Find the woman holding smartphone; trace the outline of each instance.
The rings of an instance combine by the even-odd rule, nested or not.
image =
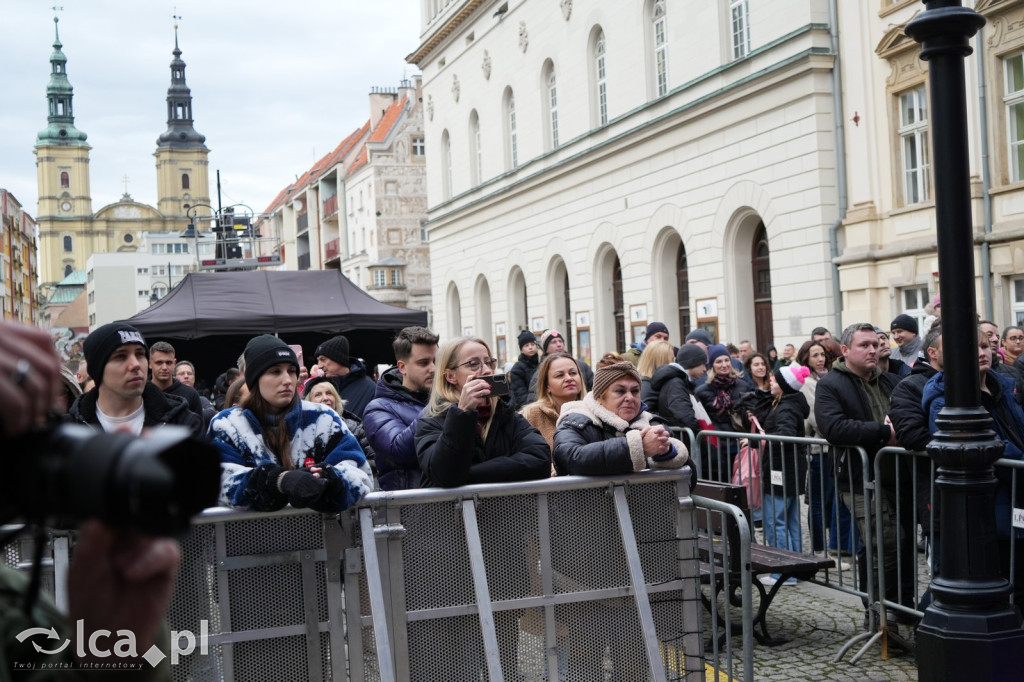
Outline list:
[[[439,349],[437,361],[438,369],[427,406],[417,425],[416,449],[422,472],[421,486],[452,487],[474,483],[508,482],[544,478],[549,475],[550,448],[537,430],[503,401],[492,395],[492,387],[486,378],[492,375],[496,362],[484,340],[473,337],[461,337],[448,342]]]

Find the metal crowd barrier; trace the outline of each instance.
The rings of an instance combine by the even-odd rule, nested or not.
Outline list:
[[[486,485],[370,494],[355,510],[343,515],[347,567],[345,587],[346,619],[352,680],[475,680],[485,672],[488,680],[595,680],[611,667],[621,679],[704,680],[705,672],[699,566],[692,502],[688,496],[688,474],[683,471],[655,471],[614,478],[561,477],[508,485]]]

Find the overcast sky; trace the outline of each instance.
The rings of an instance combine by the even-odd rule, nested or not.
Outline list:
[[[419,0],[316,0],[225,2],[214,0],[60,0],[60,37],[74,94],[75,126],[89,135],[93,211],[120,199],[126,187],[136,201],[156,205],[155,149],[157,137],[167,129],[166,99],[174,41],[172,14],[179,14],[179,42],[193,99],[195,127],[209,147],[211,198],[216,205],[215,171],[220,169],[224,204],[242,202],[261,212],[281,189],[369,118],[368,93],[373,86],[396,88],[402,78],[419,73],[403,59],[419,45]],[[33,217],[38,212],[34,146],[37,133],[47,126],[46,92],[54,34],[52,0],[0,0],[0,186],[12,192]]]

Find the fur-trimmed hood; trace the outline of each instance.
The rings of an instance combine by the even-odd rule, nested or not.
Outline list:
[[[624,433],[628,428],[639,429],[651,425],[652,413],[642,410],[632,422],[628,422],[600,404],[591,393],[582,400],[568,402],[562,405],[561,411],[558,421],[560,425],[567,415],[574,413],[584,415],[596,426],[609,426],[617,433]]]

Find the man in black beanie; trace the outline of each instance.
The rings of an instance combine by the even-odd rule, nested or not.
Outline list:
[[[702,425],[694,407],[695,402],[691,397],[695,391],[697,381],[706,375],[708,358],[707,352],[698,344],[684,344],[678,348],[675,362],[664,365],[655,370],[650,383],[653,396],[648,407],[650,411],[663,417],[670,426],[689,428],[695,434],[708,424]]]
[[[94,388],[80,396],[71,407],[69,414],[71,420],[110,432],[126,432],[139,436],[144,428],[164,424],[184,425],[190,428],[196,436],[202,436],[202,419],[190,411],[184,399],[165,393],[146,379],[149,365],[145,340],[137,329],[125,323],[109,323],[98,328],[88,335],[83,346],[89,374],[96,384]]]
[[[518,359],[509,372],[512,404],[512,408],[519,409],[530,402],[530,384],[539,366],[539,350],[536,337],[530,330],[523,329],[518,336],[518,342],[521,352]]]
[[[366,367],[360,359],[351,359],[348,339],[344,335],[337,335],[319,345],[314,353],[318,364],[345,402],[344,409],[355,415],[361,420],[366,406],[374,397],[377,384],[368,376]]]
[[[919,336],[919,328],[917,320],[906,314],[900,314],[891,323],[892,337],[898,346],[890,355],[890,360],[899,360],[908,366],[912,367],[916,361],[922,348],[922,341]]]

